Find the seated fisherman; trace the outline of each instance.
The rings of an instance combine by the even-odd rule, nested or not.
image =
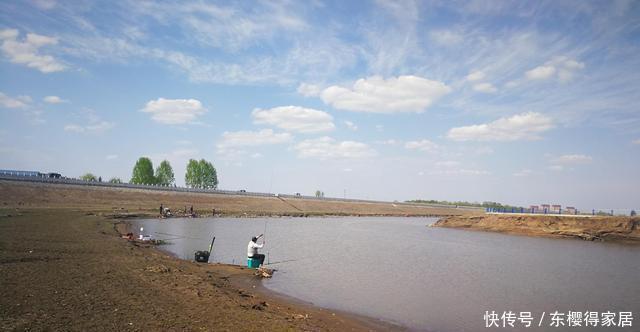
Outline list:
[[[258,249],[259,249],[263,248],[264,244],[265,244],[264,239],[262,244],[257,244],[258,239],[264,235],[262,234],[260,235],[252,238],[248,245],[247,252],[248,258],[251,258],[259,260],[261,266],[263,264],[265,257],[265,255],[261,254],[258,253]]]

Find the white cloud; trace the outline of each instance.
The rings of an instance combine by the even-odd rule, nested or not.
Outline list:
[[[203,45],[231,51],[239,51],[271,38],[277,35],[285,35],[306,29],[308,25],[303,18],[297,16],[292,3],[285,3],[271,2],[251,4],[240,3],[233,5],[199,2],[169,3],[136,1],[130,6],[130,10],[138,14],[155,18],[161,23],[170,22],[180,28],[185,35]]]
[[[253,109],[252,116],[256,124],[272,125],[285,130],[303,133],[313,133],[330,131],[335,129],[332,116],[325,112],[313,109],[296,106],[284,106],[268,109]]]
[[[399,144],[402,142],[394,139],[388,139],[386,140],[376,141],[373,143],[377,144],[386,145],[394,145]]]
[[[591,163],[593,159],[592,157],[587,155],[581,154],[565,154],[567,155],[562,155],[551,159],[550,161],[551,165],[547,167],[549,170],[556,171],[572,170],[571,166],[577,165],[581,165]]]
[[[456,32],[449,30],[436,30],[429,33],[431,39],[440,44],[450,46],[448,45],[453,45],[461,43],[464,39],[462,35]]]
[[[491,173],[487,171],[483,170],[469,169],[457,169],[453,168],[455,169],[444,169],[434,170],[429,172],[430,175],[443,175],[447,176],[466,175],[476,176],[483,175],[490,175]]]
[[[407,149],[417,150],[429,152],[433,152],[438,150],[439,146],[435,143],[431,142],[432,141],[425,139],[421,139],[423,140],[415,141],[409,141],[405,143],[404,147]]]
[[[157,98],[159,99],[149,101],[141,111],[147,113],[151,113],[154,121],[165,124],[180,124],[193,123],[197,117],[208,111],[203,107],[201,102],[195,99],[173,99]]]
[[[377,152],[364,143],[352,141],[337,141],[334,139],[326,136],[315,139],[311,139],[305,140],[295,145],[294,149],[298,151],[298,156],[302,158],[312,158],[324,160],[329,159],[365,158],[377,155]]]
[[[551,66],[539,66],[535,68],[530,70],[525,73],[526,78],[530,80],[544,80],[552,77],[556,71],[555,67]]]
[[[80,133],[99,134],[103,133],[109,130],[115,126],[114,123],[106,121],[98,121],[100,122],[91,123],[87,125],[69,124],[64,127],[65,132],[66,131]]]
[[[354,131],[358,130],[358,126],[353,123],[353,122],[346,120],[345,119],[344,123],[347,127],[349,129],[353,131]]]
[[[28,107],[32,100],[29,96],[25,96],[11,97],[1,92],[0,93],[0,106],[4,107],[5,108],[19,108],[23,109]]]
[[[108,155],[104,158],[107,160],[114,160],[118,159],[118,155],[114,154],[110,154],[112,155]]]
[[[69,101],[59,98],[61,97],[55,96],[47,96],[43,98],[43,101],[47,103],[54,104],[65,103]]]
[[[458,175],[470,175],[474,176],[483,175],[487,175],[491,173],[484,170],[473,169],[461,168],[461,163],[457,161],[446,160],[444,161],[440,161],[435,163],[436,168],[429,171],[428,174],[433,175],[443,175],[447,176]]]
[[[360,79],[355,82],[352,88],[347,88],[339,86],[330,86],[322,92],[321,97],[324,102],[331,105],[337,109],[361,112],[382,113],[388,113],[411,112],[420,113],[452,90],[443,83],[415,76],[402,76],[385,79],[379,76]]]
[[[31,1],[34,5],[40,9],[47,10],[54,8],[57,4],[58,3],[54,0],[31,0]]]
[[[375,126],[376,130],[378,131],[382,131],[384,130],[384,126],[380,124],[376,125]]]
[[[533,171],[529,169],[523,169],[519,171],[513,173],[513,176],[518,177],[526,177],[531,175],[532,173],[533,175]]]
[[[556,56],[551,60],[544,64],[528,71],[525,73],[525,77],[530,80],[544,80],[555,77],[562,82],[570,81],[578,70],[582,70],[585,66],[584,63],[578,61],[564,56]]]
[[[556,164],[561,164],[565,165],[574,164],[583,164],[590,163],[593,159],[592,157],[587,155],[581,154],[566,154],[568,155],[563,155],[553,159],[552,162]]]
[[[448,131],[447,136],[449,139],[457,141],[502,141],[533,140],[540,139],[540,134],[555,127],[551,118],[542,114],[534,112],[528,112],[505,118],[501,118],[490,123],[452,128]]]
[[[476,91],[486,93],[495,93],[497,90],[495,86],[494,86],[490,83],[485,82],[483,83],[479,83],[474,85],[473,88]]]
[[[298,86],[297,91],[298,93],[306,97],[313,97],[321,95],[322,89],[320,86],[312,84],[302,83]]]
[[[285,143],[290,141],[293,137],[288,133],[276,133],[271,129],[265,129],[258,131],[247,131],[225,132],[222,135],[222,140],[217,145],[219,149],[224,149],[232,147],[238,147],[255,146],[277,144]]]
[[[39,54],[40,48],[51,45],[56,45],[58,42],[57,38],[50,37],[31,33],[27,33],[26,37],[21,41],[18,40],[19,32],[15,29],[7,29],[5,30],[0,30],[0,39],[2,43],[0,47],[7,58],[13,63],[22,64],[40,71],[44,73],[50,73],[64,70],[65,66],[59,62],[53,57],[49,55],[43,55]]]
[[[563,171],[564,169],[564,167],[560,165],[552,165],[548,167],[549,170],[556,171]]]
[[[472,82],[478,81],[484,79],[485,77],[485,76],[484,72],[480,71],[475,71],[466,76],[466,80]]]
[[[640,145],[640,139],[635,139],[637,140],[633,140],[632,143],[632,144],[639,145]]]

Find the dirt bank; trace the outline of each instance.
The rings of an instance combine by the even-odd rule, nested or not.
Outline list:
[[[435,223],[434,227],[464,228],[469,229],[537,236],[579,238],[585,240],[612,241],[627,242],[640,244],[640,217],[571,217],[534,215],[484,215],[480,216],[456,216],[444,218]]]
[[[440,216],[479,213],[473,210],[450,208],[438,208],[415,205],[383,203],[351,202],[295,198],[259,197],[205,193],[195,193],[134,189],[25,182],[0,180],[0,207],[67,208],[108,211],[119,210],[157,212],[161,203],[175,211],[180,210],[193,205],[199,215],[211,215],[213,208],[218,213],[229,215],[288,215],[292,216],[319,215],[383,215]]]
[[[61,209],[51,210],[41,209],[29,211],[2,209],[0,216],[0,330],[129,331],[172,330],[237,331],[328,330],[337,331],[350,330],[357,331],[395,329],[378,321],[321,309],[289,300],[262,289],[250,270],[239,267],[213,264],[198,264],[173,258],[152,247],[133,244],[117,236],[114,225],[118,222],[82,212]]]

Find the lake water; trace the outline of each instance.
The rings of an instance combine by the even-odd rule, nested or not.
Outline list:
[[[357,313],[403,325],[415,330],[438,331],[477,331],[481,330],[538,331],[577,330],[569,327],[551,327],[551,313],[565,313],[564,324],[569,311],[611,313],[632,312],[632,328],[592,327],[588,331],[640,330],[640,247],[573,240],[539,238],[462,230],[426,227],[434,222],[435,218],[342,217],[338,218],[240,218],[139,220],[134,222],[137,228],[144,226],[144,232],[160,239],[171,239],[171,244],[161,247],[180,257],[193,260],[195,250],[207,250],[213,234],[216,238],[212,261],[246,265],[246,248],[251,236],[266,232],[266,245],[262,253],[267,254],[270,267],[278,269],[273,278],[263,282],[267,288],[325,307]],[[533,319],[532,326],[526,329],[519,319],[514,324],[515,328],[484,328],[489,320],[484,317],[487,311],[502,315],[510,310],[520,319],[520,312],[531,312]],[[505,322],[498,320],[499,327]]]

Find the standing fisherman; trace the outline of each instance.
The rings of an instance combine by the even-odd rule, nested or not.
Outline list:
[[[248,258],[259,260],[261,266],[263,264],[265,257],[265,255],[261,254],[258,253],[258,249],[262,249],[265,244],[264,238],[262,244],[257,244],[258,239],[264,235],[262,234],[260,235],[252,238],[248,245],[247,252]]]

